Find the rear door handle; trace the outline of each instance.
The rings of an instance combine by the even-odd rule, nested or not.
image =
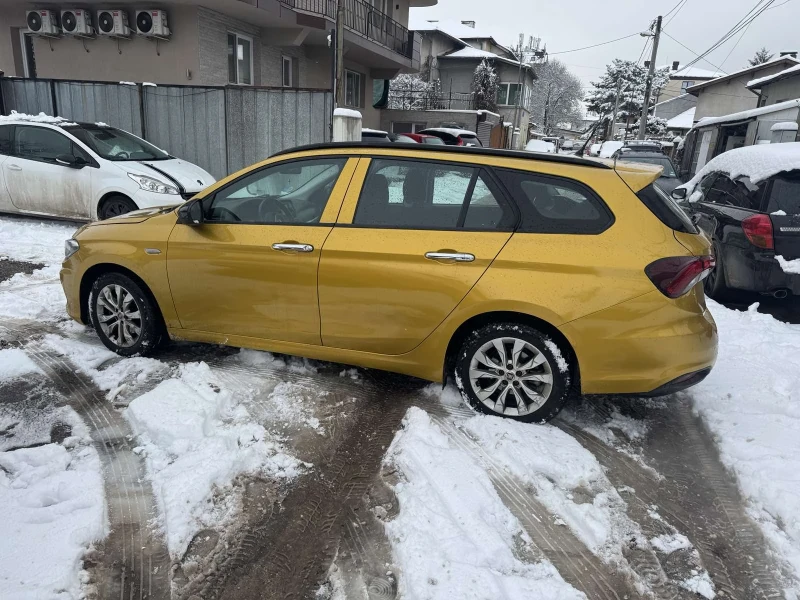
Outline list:
[[[280,251],[284,251],[305,253],[309,253],[313,251],[314,247],[309,244],[297,243],[276,243],[272,245],[272,249]]]
[[[16,171],[22,171],[22,167],[19,166],[15,164],[9,164],[8,166],[9,170]]]
[[[449,252],[427,252],[424,257],[431,260],[451,260],[455,262],[472,262],[475,260],[475,256],[469,253]]]

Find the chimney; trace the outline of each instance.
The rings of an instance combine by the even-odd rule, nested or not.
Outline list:
[[[781,52],[780,53],[780,57],[789,57],[797,59],[798,53],[798,51],[783,51]]]
[[[672,69],[673,71],[677,71],[679,70],[680,62],[678,61],[673,61],[672,65]]]
[[[651,60],[646,60],[644,63],[644,67],[647,68],[649,68]]]
[[[474,29],[476,24],[477,23],[473,20],[463,20],[462,19],[461,24]]]

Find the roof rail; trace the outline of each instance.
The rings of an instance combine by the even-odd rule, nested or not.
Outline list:
[[[370,148],[375,149],[398,149],[419,151],[435,153],[446,153],[507,158],[519,158],[605,169],[612,169],[609,165],[598,161],[572,155],[536,153],[528,151],[508,150],[491,148],[403,143],[391,142],[378,142],[365,141],[361,142],[332,142],[307,145],[286,149],[273,154],[272,156],[280,156],[304,151],[333,149],[337,150]]]

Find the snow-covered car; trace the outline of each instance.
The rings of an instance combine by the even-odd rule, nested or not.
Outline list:
[[[371,128],[362,128],[361,139],[363,141],[372,142],[376,142],[380,143],[382,142],[389,143],[392,141],[388,132],[386,131],[370,129]]]
[[[672,196],[712,241],[717,266],[704,281],[707,295],[718,298],[731,289],[759,292],[780,298],[800,294],[800,142],[751,146],[728,151],[714,158],[689,182],[672,190]]]
[[[621,149],[624,145],[624,143],[620,141],[607,141],[602,143],[598,153],[599,158],[610,158]]]
[[[445,127],[438,128],[431,128],[420,131],[419,133],[439,137],[447,145],[483,147],[475,132],[467,130]]]
[[[79,219],[105,219],[139,209],[179,205],[215,181],[214,177],[198,166],[173,156],[131,133],[100,123],[74,123],[58,117],[13,114],[7,117],[0,117],[0,212],[43,215]]]
[[[593,157],[599,156],[600,150],[602,144],[598,143],[594,144],[592,144],[589,148],[588,154]]]
[[[538,140],[534,139],[527,142],[525,149],[527,151],[545,153],[554,153],[556,149],[555,145],[549,142],[542,140]]]

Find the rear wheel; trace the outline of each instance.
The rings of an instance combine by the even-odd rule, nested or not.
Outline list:
[[[555,417],[564,405],[571,389],[571,376],[569,367],[560,348],[551,339],[532,327],[510,323],[500,323],[486,326],[474,332],[464,342],[457,357],[456,366],[456,383],[465,402],[475,410],[520,421],[544,423]]]
[[[120,355],[126,357],[149,354],[159,346],[163,338],[163,325],[157,305],[135,280],[121,273],[104,273],[94,282],[89,298],[89,312],[90,320],[98,335],[105,346]]]
[[[713,252],[715,257],[716,265],[710,272],[703,282],[704,291],[707,296],[718,300],[724,298],[729,290],[725,281],[722,250],[720,245],[715,240],[713,243]]]
[[[130,199],[122,195],[113,195],[104,200],[98,210],[98,219],[103,220],[137,210],[136,204]]]

